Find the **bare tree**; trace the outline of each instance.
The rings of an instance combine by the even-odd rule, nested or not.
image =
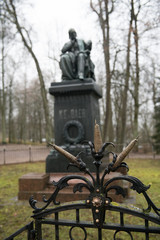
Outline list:
[[[139,106],[139,87],[140,83],[139,70],[140,72],[139,63],[139,40],[138,27],[137,23],[138,19],[138,15],[140,11],[141,7],[140,1],[139,0],[137,13],[135,13],[135,9],[134,2],[133,0],[131,1],[132,11],[132,15],[134,22],[133,34],[134,34],[135,49],[136,69],[136,75],[134,83],[134,107],[135,105],[134,114],[134,136],[136,137],[138,134],[138,124]]]
[[[22,27],[19,21],[18,16],[16,9],[15,1],[11,0],[4,0],[5,10],[7,12],[8,16],[7,16],[9,20],[16,28],[21,37],[23,43],[25,47],[28,51],[32,58],[35,64],[37,71],[41,88],[41,92],[43,104],[44,114],[45,112],[46,131],[46,137],[47,141],[49,140],[51,133],[51,126],[50,119],[48,102],[43,75],[42,72],[39,62],[33,50],[32,42],[30,38],[29,32],[23,25]]]
[[[1,108],[2,126],[2,142],[5,143],[6,143],[6,97],[5,80],[5,50],[5,46],[6,30],[5,19],[1,14],[0,19],[0,23],[1,31],[0,29],[1,35],[0,33],[1,47],[1,72],[2,90],[1,94],[2,96],[1,104]],[[0,8],[0,9],[2,13],[1,5]]]
[[[14,108],[13,104],[14,100],[13,88],[15,75],[18,68],[19,62],[18,64],[13,60],[15,59],[10,58],[9,65],[10,66],[9,69],[5,69],[7,70],[7,76],[9,80],[8,95],[8,137],[9,143],[11,143],[15,142],[15,131],[14,122],[14,118],[13,114]],[[11,69],[11,65],[12,67],[12,72]]]
[[[103,136],[104,140],[108,137],[111,141],[113,132],[112,125],[112,119],[111,100],[111,79],[110,60],[110,28],[109,17],[112,12],[113,12],[114,8],[114,1],[112,0],[98,0],[96,4],[94,4],[92,0],[90,0],[90,5],[92,10],[97,14],[102,32],[103,42],[103,47],[105,63],[106,77],[106,92],[105,96],[106,100],[104,116],[105,116],[103,130]]]
[[[127,113],[127,109],[128,91],[129,86],[130,70],[130,60],[131,42],[131,34],[133,29],[132,25],[134,16],[133,7],[133,0],[131,0],[131,5],[130,16],[129,25],[127,41],[127,48],[126,61],[126,65],[124,89],[122,96],[122,109],[121,113],[122,125],[120,139],[120,143],[124,143],[125,141],[126,126],[126,122],[127,116],[126,118]]]
[[[43,108],[42,103],[42,98],[40,94],[37,93],[40,91],[40,84],[38,79],[32,79],[32,81],[29,85],[26,78],[26,84],[19,84],[19,88],[18,89],[14,86],[13,85],[14,93],[14,107],[15,113],[13,117],[15,132],[15,137],[18,142],[23,143],[27,142],[29,139],[29,141],[38,142],[42,142],[42,139],[45,138],[45,121]]]

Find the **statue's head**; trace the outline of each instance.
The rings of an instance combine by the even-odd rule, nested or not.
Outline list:
[[[76,29],[71,28],[73,29],[70,29],[68,33],[69,33],[69,37],[71,40],[76,39],[77,35],[76,31],[74,30]]]

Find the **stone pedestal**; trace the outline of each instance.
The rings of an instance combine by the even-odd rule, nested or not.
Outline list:
[[[42,201],[44,195],[46,199],[49,199],[55,190],[56,189],[52,182],[54,181],[57,182],[63,177],[67,175],[74,175],[74,173],[69,172],[67,173],[52,173],[48,174],[38,173],[30,173],[23,176],[19,179],[19,188],[18,199],[21,200],[28,200],[31,196],[38,201]],[[73,189],[76,183],[83,182],[83,181],[75,179],[69,181],[69,186],[65,188],[64,188],[59,192],[56,200],[62,202],[60,203],[67,202],[80,200],[84,200],[87,199],[88,195],[90,194],[88,190],[85,188],[83,188],[83,192],[79,192],[73,193]],[[107,187],[109,187],[114,184],[123,187],[126,194],[126,198],[130,197],[129,196],[129,183],[127,182],[117,180],[112,183]],[[116,196],[115,191],[114,189],[110,191],[109,192],[109,197],[111,197],[113,201],[119,202],[123,202],[125,199],[121,196],[123,195],[117,195]],[[108,175],[106,175],[105,180],[106,181],[110,180],[111,178],[121,176],[121,174],[119,173],[111,173]],[[84,176],[84,173],[80,173],[77,175],[81,176]],[[90,180],[91,180],[89,176],[85,176]]]
[[[94,129],[95,119],[99,124],[100,119],[98,99],[102,97],[101,94],[101,90],[99,86],[91,79],[82,81],[79,80],[65,81],[58,83],[52,83],[49,90],[50,94],[54,96],[54,128],[55,144],[59,145],[72,144],[80,143],[83,140],[88,140],[93,141]]]
[[[37,193],[43,192],[46,188],[47,184],[48,186],[49,178],[50,178],[49,174],[39,173],[28,173],[19,178],[19,188],[18,199],[21,200],[28,200],[32,195],[33,194],[39,192]]]
[[[83,81],[77,80],[65,81],[57,83],[52,83],[49,90],[50,94],[54,96],[54,128],[55,144],[64,148],[69,152],[76,156],[79,152],[83,151],[85,156],[81,158],[85,161],[90,170],[94,171],[92,160],[89,147],[82,144],[83,140],[94,141],[94,129],[95,119],[98,124],[100,121],[99,105],[98,101],[102,96],[100,87],[91,79],[87,79]],[[61,155],[53,150],[47,158],[46,161],[46,173],[55,172],[66,172],[67,170],[68,161]],[[75,168],[69,170],[75,172]]]

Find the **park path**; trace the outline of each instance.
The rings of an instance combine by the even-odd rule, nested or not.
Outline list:
[[[10,145],[0,145],[0,165],[6,164],[21,163],[27,162],[44,161],[46,160],[46,158],[50,152],[50,148],[44,145],[33,146],[29,145],[17,144],[12,144]],[[153,153],[133,153],[133,152],[128,155],[128,158],[148,159],[160,159],[160,155],[156,155]]]
[[[0,145],[0,165],[4,164],[21,163],[26,162],[45,161],[45,160],[49,153],[50,152],[50,148],[49,148],[44,145],[45,146],[36,146],[17,144],[13,144],[9,145]]]

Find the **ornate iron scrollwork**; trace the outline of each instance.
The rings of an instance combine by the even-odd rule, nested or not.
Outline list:
[[[74,240],[73,236],[72,235],[72,230],[73,232],[74,228],[78,228],[74,226],[73,225],[70,229],[69,234],[70,240]],[[81,228],[84,234],[84,240],[88,239],[87,238],[87,233],[85,228],[83,227],[78,227]]]
[[[131,232],[127,231],[123,231],[117,230],[114,234],[114,240],[120,239],[115,236],[118,235],[119,232],[123,232],[127,233],[130,237],[131,240],[133,240],[133,236],[132,236]],[[128,239],[128,238],[127,237],[127,239]]]
[[[111,152],[112,156],[112,162],[108,164],[100,178],[100,171],[99,169],[102,163],[102,157],[103,159],[105,149],[110,145],[114,146],[114,144],[109,142],[109,143],[102,144],[101,137],[93,143],[84,141],[84,144],[89,144],[93,158],[93,163],[96,168],[96,175],[93,175],[82,160],[79,153],[77,158],[54,144],[49,144],[54,148],[66,157],[70,161],[69,165],[77,168],[86,175],[90,176],[90,180],[84,176],[76,175],[72,175],[63,177],[57,182],[52,181],[56,189],[48,200],[44,198],[42,199],[46,204],[41,208],[36,207],[37,201],[31,197],[29,201],[34,213],[42,212],[52,201],[55,205],[60,203],[56,201],[57,194],[64,188],[68,186],[68,181],[74,179],[78,179],[82,181],[76,184],[73,188],[74,193],[78,191],[82,192],[83,187],[84,188],[88,189],[90,193],[86,201],[86,206],[88,205],[92,209],[94,224],[99,228],[101,228],[104,222],[105,216],[105,211],[106,207],[110,206],[112,199],[108,195],[110,190],[114,189],[116,194],[120,194],[125,198],[125,191],[121,186],[113,185],[114,182],[118,180],[123,180],[127,181],[132,184],[130,188],[140,194],[142,193],[148,204],[148,208],[144,211],[150,212],[152,208],[156,214],[160,217],[160,209],[155,206],[149,197],[146,192],[150,186],[145,186],[140,180],[135,177],[125,175],[114,177],[110,179],[105,182],[105,176],[111,172],[114,172],[118,169],[122,167],[129,169],[127,165],[123,160],[134,146],[138,139],[133,140],[118,156],[115,153]],[[98,137],[100,134],[98,131]],[[107,154],[109,152],[106,150]],[[130,237],[132,237],[129,232]]]

